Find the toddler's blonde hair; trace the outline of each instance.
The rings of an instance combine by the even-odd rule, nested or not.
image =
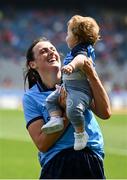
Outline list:
[[[75,15],[69,20],[68,25],[71,29],[73,34],[77,39],[78,41],[82,43],[86,43],[94,45],[100,38],[99,32],[100,30],[99,26],[94,18],[90,17],[84,17],[79,15]]]

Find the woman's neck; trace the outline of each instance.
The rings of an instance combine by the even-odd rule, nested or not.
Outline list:
[[[58,85],[61,81],[61,72],[57,74],[51,74],[51,73],[41,77],[42,81],[47,88],[49,89],[54,88],[57,83]]]

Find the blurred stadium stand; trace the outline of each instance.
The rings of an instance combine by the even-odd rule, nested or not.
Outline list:
[[[51,40],[57,48],[64,56],[68,50],[67,46],[65,42],[66,30],[66,23],[71,16],[75,14],[80,14],[85,16],[91,16],[95,18],[99,24],[101,28],[101,34],[102,38],[100,42],[98,42],[95,48],[96,50],[96,68],[99,75],[111,99],[112,105],[115,108],[123,107],[127,107],[127,37],[127,8],[124,0],[119,1],[111,0],[104,1],[98,0],[90,0],[92,1],[84,0],[85,1],[79,0],[60,0],[62,1],[55,0],[47,1],[41,0],[7,0],[1,0],[0,3],[0,65],[1,69],[0,74],[0,98],[9,94],[12,99],[15,91],[16,97],[20,98],[23,91],[23,69],[25,65],[25,56],[26,50],[32,41],[40,36],[44,36]],[[11,103],[6,101],[5,105],[6,104],[12,107]],[[2,107],[1,102],[0,107]]]

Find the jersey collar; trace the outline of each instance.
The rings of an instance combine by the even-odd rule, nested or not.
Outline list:
[[[40,92],[51,91],[53,91],[57,88],[47,88],[42,82],[42,84],[41,86],[39,82],[37,82],[37,86]]]

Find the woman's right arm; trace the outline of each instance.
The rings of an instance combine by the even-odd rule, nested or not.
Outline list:
[[[35,100],[30,96],[26,94],[25,94],[23,98],[23,107],[25,119],[26,119],[27,129],[34,143],[35,144],[39,151],[46,152],[60,137],[61,136],[68,125],[69,122],[68,121],[65,115],[63,115],[64,117],[64,128],[63,130],[56,133],[48,134],[43,133],[41,130],[41,129],[44,124],[43,117],[42,119],[42,114],[40,114],[40,108],[39,110]],[[37,120],[33,121],[30,120],[35,119]],[[38,118],[38,119],[35,118],[39,117]],[[64,97],[61,99],[62,100]]]
[[[28,127],[28,131],[34,143],[38,149],[38,150],[42,152],[46,152],[57,140],[63,133],[66,128],[68,125],[68,120],[67,122],[66,118],[64,118],[64,129],[61,131],[54,133],[50,134],[46,134],[41,131],[41,127],[43,126],[43,122],[42,119],[39,119],[31,123]]]

